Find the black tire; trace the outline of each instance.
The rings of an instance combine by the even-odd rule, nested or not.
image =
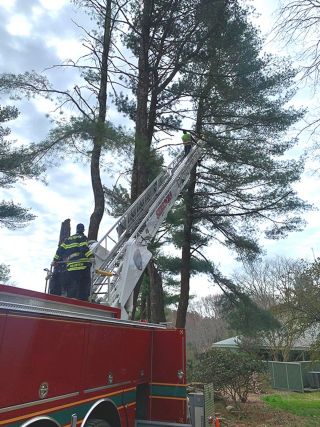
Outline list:
[[[110,427],[109,423],[106,422],[106,421],[99,419],[91,419],[89,418],[86,422],[84,427]]]

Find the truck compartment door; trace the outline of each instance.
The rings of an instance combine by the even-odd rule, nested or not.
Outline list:
[[[150,415],[152,420],[157,421],[176,423],[186,423],[187,416],[186,399],[186,376],[185,333],[185,329],[164,329],[162,330],[154,330],[153,335],[152,377],[150,389]]]
[[[81,360],[83,348],[85,322],[68,319],[56,319],[39,315],[15,313],[8,313],[1,346],[0,357],[1,374],[0,379],[1,401],[0,406],[5,407],[78,392],[81,369]]]

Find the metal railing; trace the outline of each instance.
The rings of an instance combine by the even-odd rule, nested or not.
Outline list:
[[[179,154],[154,180],[130,207],[115,223],[99,241],[91,245],[91,251],[99,258],[97,254],[99,246],[102,246],[108,252],[105,259],[100,259],[100,268],[112,271],[111,269],[116,269],[116,265],[121,257],[121,255],[128,240],[142,222],[150,208],[156,199],[161,190],[171,178],[174,173],[181,162],[183,155]],[[93,274],[93,286],[104,280],[97,274]],[[109,251],[110,243],[112,247]]]
[[[175,182],[179,182],[180,192],[188,180],[191,169],[199,159],[203,152],[201,146],[197,144],[186,158],[180,153],[169,165],[165,171],[161,172],[158,176],[140,196],[134,203],[108,231],[91,250],[96,254],[100,245],[104,242],[104,247],[107,251],[109,241],[113,242],[113,246],[106,256],[104,260],[100,260],[100,269],[113,272],[114,276],[111,279],[93,272],[92,283],[92,293],[106,296],[109,304],[113,304],[120,292],[117,286],[122,270],[127,243],[130,238],[139,240],[140,244],[148,245],[156,233],[162,221],[156,225],[150,230],[146,225],[171,187]],[[101,292],[103,285],[108,287],[107,291]],[[113,235],[116,230],[117,234]]]

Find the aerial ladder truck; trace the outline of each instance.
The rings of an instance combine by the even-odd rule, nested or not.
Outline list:
[[[156,234],[167,215],[181,193],[189,178],[191,170],[203,154],[203,149],[199,143],[191,151],[187,158],[180,154],[159,174],[149,186],[102,238],[96,243],[91,244],[91,250],[94,254],[96,261],[93,271],[91,294],[106,296],[106,302],[109,306],[120,308],[122,318],[129,319],[133,308],[133,291],[151,257],[151,253],[147,248]],[[111,274],[103,275],[104,270]]]
[[[177,423],[184,426],[187,422],[185,331],[162,325],[129,321],[132,310],[132,293],[151,256],[148,246],[188,180],[192,169],[204,152],[199,143],[191,151],[187,157],[177,156],[103,237],[99,241],[90,243],[96,260],[93,270],[91,295],[104,296],[104,303],[99,305],[0,284],[0,427],[139,427],[171,425]]]

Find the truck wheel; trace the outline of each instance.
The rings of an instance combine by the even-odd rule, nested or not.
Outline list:
[[[98,419],[88,419],[85,425],[85,427],[110,427],[110,426],[106,421]]]

